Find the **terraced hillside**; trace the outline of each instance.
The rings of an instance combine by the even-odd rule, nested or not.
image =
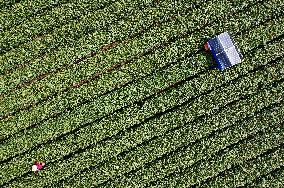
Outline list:
[[[283,102],[284,74],[284,2],[280,0],[214,0],[210,1],[196,0],[98,0],[94,1],[58,0],[12,1],[0,1],[0,187],[153,187],[235,187],[239,186],[252,187],[282,187],[284,183],[284,106]],[[224,71],[224,79],[220,71],[209,69],[210,58],[204,53],[203,46],[208,39],[225,31],[232,33],[235,41],[244,57],[242,63]],[[46,166],[37,176],[31,172],[31,166],[35,160],[46,161]]]

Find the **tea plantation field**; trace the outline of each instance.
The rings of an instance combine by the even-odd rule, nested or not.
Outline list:
[[[284,1],[280,0],[191,0],[36,0],[32,2],[27,0],[8,1],[0,1],[0,187],[183,187],[284,187],[284,14]],[[210,38],[229,30],[244,58],[242,63],[220,72],[209,68],[211,59],[204,51],[203,45]],[[46,166],[36,176],[31,170],[34,161],[46,161]]]

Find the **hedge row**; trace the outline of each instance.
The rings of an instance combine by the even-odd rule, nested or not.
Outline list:
[[[61,26],[69,23],[78,21],[81,16],[85,14],[86,16],[90,12],[96,11],[104,8],[112,3],[116,2],[112,0],[100,0],[98,1],[86,1],[78,4],[74,0],[74,3],[67,3],[57,7],[43,15],[41,15],[25,22],[7,31],[2,33],[0,40],[0,56],[11,50],[20,46],[20,45],[32,40],[34,37],[39,36],[50,33],[56,28],[61,28]]]
[[[221,176],[220,175],[206,182],[207,183],[201,186],[203,187],[210,187],[214,186],[223,185],[235,187],[240,186],[246,186],[258,177],[266,174],[279,167],[284,165],[284,157],[283,144],[280,145],[280,146],[274,149],[271,149],[257,157],[247,161],[244,163],[229,169],[223,172]],[[279,112],[274,115],[279,116]],[[281,129],[283,130],[283,123]],[[273,118],[275,117],[271,117],[269,118]]]
[[[276,147],[284,141],[283,128],[283,122],[278,118],[272,118],[272,116],[268,119],[264,119],[257,124],[258,125],[252,127],[248,127],[251,131],[256,133],[251,135],[247,131],[241,132],[233,132],[228,135],[224,135],[222,142],[226,142],[229,138],[240,134],[243,138],[240,140],[235,140],[233,145],[225,146],[220,154],[219,153],[211,157],[206,158],[195,165],[182,168],[166,177],[154,183],[153,185],[174,186],[183,186],[198,185],[199,182],[206,178],[213,177],[217,175],[224,170],[233,166],[237,164],[243,164],[246,160],[257,157],[257,156],[270,149]],[[281,113],[280,111],[275,114]],[[253,124],[256,122],[250,122]],[[246,129],[245,125],[243,128]],[[276,122],[272,120],[277,120]],[[282,111],[283,114],[283,108]]]
[[[28,94],[34,95],[39,93],[36,88],[41,87],[43,92],[49,95],[57,91],[62,88],[77,82],[99,71],[101,71],[117,63],[122,60],[128,59],[138,54],[142,54],[148,49],[154,46],[159,42],[164,40],[171,33],[167,33],[171,30],[170,25],[174,23],[178,24],[177,19],[169,22],[164,23],[163,27],[160,26],[151,28],[150,31],[146,32],[141,36],[122,44],[118,45],[115,50],[113,50],[109,53],[105,53],[101,51],[94,57],[79,63],[74,63],[74,57],[76,57],[70,50],[62,49],[62,53],[57,51],[56,55],[52,54],[53,58],[47,58],[47,61],[43,61],[39,60],[36,64],[23,70],[19,70],[6,78],[7,82],[5,87],[14,86],[22,82],[21,79],[28,80],[32,79],[38,75],[45,74],[47,70],[59,68],[65,65],[67,70],[63,69],[56,74],[48,74],[46,78],[35,85],[33,84],[28,91],[24,88],[9,97],[13,99],[15,97],[20,96],[25,92],[24,97]],[[134,21],[141,20],[134,27],[133,18],[120,23],[112,28],[110,32],[102,32],[104,36],[100,34],[96,36],[92,36],[90,40],[91,40],[93,45],[97,43],[102,43],[93,49],[96,49],[104,43],[110,43],[123,38],[141,30],[141,27],[145,28],[157,18],[162,20],[168,18],[161,15],[167,14],[167,11],[173,11],[175,13],[185,7],[181,5],[175,8],[171,8],[171,4],[165,2],[165,6],[157,7],[157,11],[153,10],[153,8],[149,8],[141,13]],[[85,50],[85,54],[90,54],[91,49],[86,50],[81,43],[86,43],[86,39],[78,45],[79,49]],[[185,14],[192,14],[188,13],[193,9],[188,9]],[[160,32],[160,36],[156,34]],[[29,74],[32,76],[24,76]],[[154,16],[149,17],[149,14]]]
[[[186,140],[194,140],[196,133],[193,132],[191,127],[184,128],[188,131],[183,130],[183,129],[170,132],[165,135],[165,137],[158,137],[158,135],[163,133],[165,130],[155,127],[158,125],[162,125],[155,120],[155,126],[147,123],[142,130],[140,129],[132,131],[122,137],[108,142],[103,145],[98,145],[83,152],[69,157],[64,160],[49,166],[47,170],[42,174],[46,182],[27,177],[24,179],[33,181],[35,185],[40,186],[46,185],[61,179],[63,177],[64,181],[62,182],[68,181],[71,176],[78,180],[78,178],[84,181],[77,181],[77,186],[82,185],[83,182],[87,186],[89,181],[95,185],[109,179],[114,175],[123,173],[134,169],[146,162],[154,159],[168,152],[186,142]],[[283,89],[283,81],[282,86],[269,94],[267,90],[259,95],[267,97],[274,97],[276,93]],[[193,148],[193,153],[195,153],[206,144],[202,143],[194,150]],[[65,167],[64,173],[57,168],[61,165]],[[228,136],[228,132],[226,132],[221,134],[222,142],[224,136]],[[111,161],[103,160],[111,157],[108,155],[114,155]],[[168,119],[161,120],[165,122],[168,120],[172,122],[172,118]],[[123,152],[118,155],[115,155],[118,151]],[[252,128],[252,131],[257,131],[257,128]],[[129,148],[133,149],[129,152],[126,152]],[[229,134],[237,137],[238,134]],[[171,125],[168,121],[166,125],[170,126]],[[233,129],[235,133],[238,131]],[[255,96],[254,101],[258,96]],[[219,144],[220,140],[216,142]],[[163,127],[167,129],[167,126]],[[243,136],[242,134],[238,136]],[[74,176],[72,175],[76,172]]]
[[[41,125],[39,130],[48,130],[48,131],[49,132],[54,129],[49,130],[49,127],[56,127],[56,129],[61,130],[61,126],[62,127],[66,128],[64,129],[72,130],[72,129],[68,123],[63,120],[68,119],[76,128],[83,126],[88,122],[89,122],[95,119],[85,119],[90,117],[96,118],[93,114],[102,115],[97,117],[97,118],[104,117],[105,113],[105,111],[101,111],[91,106],[90,107],[86,109],[83,106],[80,111],[73,111],[69,113],[65,114],[63,114],[63,118],[61,117],[57,120],[49,120],[45,122]],[[204,80],[208,80],[207,85],[204,85],[204,88],[208,87],[208,90],[213,89],[214,89],[215,85],[213,84],[222,83],[220,80],[209,73],[205,74],[205,75],[201,76],[195,80],[195,82],[189,84],[189,85],[185,87],[187,88],[181,87],[182,89],[178,89],[173,91],[175,92],[171,94],[181,96],[186,95],[188,99],[189,98],[195,95],[197,95],[203,92],[202,88],[199,87],[201,86],[197,83],[204,83]],[[13,136],[11,141],[6,141],[12,143],[15,138],[20,138],[21,140],[25,140],[25,139],[29,134],[33,135],[42,134],[41,132],[36,129],[32,129],[17,134]],[[264,55],[268,54],[272,53],[272,58],[274,53],[278,55],[279,55],[277,50],[280,46],[281,47],[281,42],[275,44],[271,46],[272,48],[265,53],[262,49],[258,51],[257,55],[256,57],[260,56],[258,54],[264,53]],[[172,105],[178,104],[179,101],[173,101],[177,99],[171,100],[167,99],[167,93],[160,97],[165,101],[167,101]],[[184,65],[179,66],[181,67],[177,66],[175,71],[178,72],[184,71]],[[268,57],[264,56],[263,57],[262,59],[257,59],[257,61],[263,63],[262,60],[268,59],[266,58]],[[186,91],[191,89],[191,93],[189,96],[188,94],[183,92],[183,89]],[[146,83],[150,80],[154,81],[156,80],[152,79],[149,79],[149,80],[145,80],[141,82],[141,84]],[[34,143],[38,141],[34,140],[30,142],[30,146],[27,145],[26,147],[29,147]],[[154,79],[156,76],[165,78],[166,77],[161,75],[157,74],[159,75],[154,75]],[[165,71],[161,74],[168,75],[169,71]],[[38,138],[42,139],[47,136],[48,137],[52,136],[51,135],[47,135],[43,137],[41,136]],[[166,106],[162,106],[162,108],[156,108],[159,109],[165,109],[168,107]],[[13,150],[13,144],[11,144],[11,152],[13,152],[15,148]],[[85,115],[81,110],[83,110],[87,110]],[[116,95],[117,97],[124,96],[119,94],[120,95]],[[135,87],[139,88],[140,84],[139,84]],[[56,124],[52,124],[55,123],[59,126],[53,126]],[[175,72],[171,71],[175,76]],[[132,89],[129,91],[133,91],[136,89]],[[95,103],[95,105],[101,104],[99,103]],[[89,117],[86,114],[89,113],[90,115]],[[8,152],[5,156],[9,156]],[[186,62],[190,64],[191,61]],[[150,111],[148,111],[152,113],[154,112]],[[162,104],[164,103],[160,103],[158,104]],[[28,142],[27,140],[24,142]],[[61,131],[60,132],[57,133],[61,133]],[[96,111],[95,113],[93,112]],[[81,114],[83,115],[78,115]],[[82,120],[79,119],[81,118]],[[78,122],[79,124],[76,123]]]
[[[174,73],[171,68],[169,71],[166,70],[162,72],[162,75],[155,75],[154,74],[152,78],[150,76],[149,80],[141,80],[141,83],[139,83],[134,87],[139,88],[141,88],[138,86],[144,86],[146,85],[142,83],[146,83],[146,84],[151,80],[155,81],[156,83],[156,80],[153,80],[153,78],[158,77],[166,78],[163,75],[179,75]],[[184,67],[185,67],[192,61],[188,61],[184,63],[186,64],[177,65],[175,69],[172,69],[175,70],[177,72],[185,71]],[[169,79],[176,79],[176,81],[185,77],[186,73],[185,75],[181,75],[181,77],[177,77],[177,78],[171,76]],[[198,79],[199,80],[202,82],[202,79],[206,78],[204,76]],[[214,84],[213,79],[210,84],[210,85]],[[275,49],[271,48],[273,49],[269,51],[270,54],[270,51],[275,51]],[[9,126],[9,129],[5,130],[7,131],[11,130]],[[74,118],[78,119],[75,114]],[[162,84],[164,80],[161,80]],[[134,89],[129,90],[132,91],[136,89]],[[65,115],[68,117],[69,117],[66,113]],[[68,118],[71,120],[72,122],[72,118]],[[194,60],[193,58],[194,62],[195,61],[199,59]],[[20,135],[24,133],[22,131],[22,133]],[[215,79],[217,78],[212,78]],[[121,96],[123,95],[118,95]],[[91,107],[90,110],[92,109]],[[27,118],[26,116],[25,118]],[[170,73],[172,74],[169,74]],[[141,85],[142,84],[144,85]],[[75,113],[76,115],[76,112]]]
[[[101,140],[105,139],[101,136],[106,136],[106,137],[110,136],[114,132],[118,132],[122,125],[130,126],[135,123],[134,120],[138,123],[142,120],[143,123],[143,119],[139,120],[140,118],[138,117],[142,116],[142,118],[147,118],[147,115],[146,117],[142,115],[144,114],[148,114],[144,112],[149,110],[147,109],[150,109],[145,107],[143,111],[138,112],[138,114],[134,116],[132,114],[131,117],[136,119],[124,119],[128,117],[130,117],[123,114],[119,117],[124,117],[123,122],[116,122],[116,124],[109,124],[115,120],[113,119],[103,121],[104,126],[100,125],[89,127],[87,127],[83,129],[76,135],[76,139],[72,141],[73,136],[71,135],[68,140],[70,140],[73,144],[77,143],[77,144],[82,146],[83,145],[89,144],[95,141],[94,139],[98,140],[103,139]],[[60,150],[59,148],[56,150],[52,149],[48,150],[46,154],[44,156],[50,158],[48,157],[58,156],[56,152],[53,154],[51,154],[55,151],[59,151],[64,152],[67,150],[62,148]],[[213,96],[219,93],[219,90],[213,93],[208,96],[201,97],[206,99],[206,98],[210,98],[211,95]],[[143,136],[141,138],[142,140],[146,133],[144,134],[140,134],[146,131],[140,131],[135,135],[139,136]],[[119,145],[118,149],[121,147],[119,139],[117,140],[111,142]],[[196,106],[200,106],[200,102],[205,103],[203,98],[203,102],[198,100]],[[74,149],[74,145],[70,145],[69,149],[71,153],[72,149]],[[127,138],[122,140],[123,141],[124,140],[128,142],[131,140],[129,137],[125,137]],[[135,133],[131,132],[127,134],[128,136],[133,136],[134,134]],[[103,148],[101,144],[94,148],[98,148],[96,149]],[[66,147],[66,141],[65,144],[60,144],[56,146],[59,147],[59,145]],[[113,149],[114,148],[111,144],[109,149]],[[247,83],[248,79],[247,81],[246,79],[242,82]],[[161,102],[158,97],[157,102]],[[146,130],[149,125],[145,127],[143,126]],[[201,112],[204,112],[204,109],[201,109]],[[219,101],[214,101],[214,103],[217,103]],[[190,109],[188,113],[190,113],[192,109]],[[94,137],[97,133],[98,137]],[[271,72],[271,69],[266,72]],[[94,128],[92,132],[92,127],[96,128],[95,129]],[[172,114],[175,116],[176,118],[176,114]],[[115,130],[117,126],[118,130]],[[104,151],[108,151],[105,148]],[[132,111],[129,108],[130,112]],[[192,118],[196,115],[193,115]],[[232,96],[230,97],[234,97],[236,96]],[[187,117],[186,115],[185,113],[185,117]],[[40,155],[36,155],[34,156],[38,156]],[[167,119],[168,120],[172,118]],[[129,144],[126,145],[129,146]]]
[[[191,95],[186,94],[188,99],[190,97],[201,93],[202,91],[203,90],[199,91],[198,90],[201,89],[195,86],[194,86],[196,83],[191,83],[191,86],[184,89],[189,90],[191,90],[192,91]],[[26,137],[22,137],[21,135],[30,135],[28,134],[34,135],[41,134],[39,135],[43,134],[36,130],[32,130],[30,131],[24,132],[16,136],[22,140],[25,140]],[[66,114],[66,119],[69,119],[69,121],[75,121],[76,119],[78,120],[80,116],[76,117],[76,113],[75,111],[75,115],[71,116],[71,117]],[[51,128],[54,124],[48,124],[47,122],[46,126],[40,127],[43,129],[47,129]],[[38,142],[35,140],[29,142],[29,140],[24,141],[30,143],[30,146],[28,145],[25,147],[29,147],[35,142]],[[173,105],[177,104],[180,101],[170,101],[169,103]],[[192,85],[193,87],[198,89],[197,91],[197,93],[194,93],[192,89]],[[200,83],[204,77],[199,78],[200,81],[198,81],[197,80],[197,84]],[[60,129],[61,129],[60,123],[59,124],[59,125],[55,127],[59,130]],[[179,94],[177,89],[176,91],[174,94],[170,94],[173,96],[176,95],[175,93]],[[65,123],[64,120],[61,119],[59,122]],[[40,136],[39,139],[43,139],[45,137]],[[215,82],[210,82],[210,79],[209,81],[210,85],[214,83]],[[12,147],[11,149],[11,152],[13,152],[15,148],[14,149]],[[92,108],[88,109],[92,112],[93,110]],[[67,126],[64,128],[66,128],[70,129],[71,128]],[[49,137],[52,135],[45,135],[45,136]],[[185,95],[182,93],[178,96],[182,95],[180,96]],[[168,92],[167,94],[166,92],[164,96],[167,96]],[[7,154],[6,152],[6,156],[9,156],[8,152]],[[166,107],[167,106],[163,106],[163,108],[165,109]],[[76,118],[74,119],[70,118],[72,117]],[[52,130],[48,130],[49,133]],[[81,116],[83,119],[86,118]],[[13,144],[11,144],[11,147],[13,146]],[[169,101],[167,100],[163,99],[166,101]],[[215,79],[216,81],[216,78],[212,78]],[[151,112],[153,113],[155,113],[156,112]],[[147,112],[146,115],[148,115]],[[14,139],[10,140],[12,141]],[[13,142],[9,142],[12,143],[14,143]],[[3,146],[7,147],[4,145],[3,145]],[[209,75],[208,73],[207,76]],[[209,89],[211,89],[210,87]],[[162,104],[161,102],[160,104]],[[152,111],[148,111],[150,112]],[[90,114],[92,114],[91,112]],[[88,120],[87,122],[89,122]]]
[[[9,83],[10,88],[20,85],[37,76],[47,72],[50,74],[61,67],[67,67],[76,62],[77,58],[88,56],[93,52],[97,52],[100,47],[109,44],[110,44],[116,41],[122,41],[128,36],[141,31],[142,28],[146,28],[155,22],[164,21],[179,11],[184,12],[189,7],[194,6],[191,4],[186,4],[182,1],[177,1],[186,6],[182,7],[181,5],[174,7],[167,0],[159,4],[155,4],[154,1],[146,1],[140,0],[136,3],[128,1],[117,2],[109,6],[102,10],[96,11],[95,14],[89,14],[80,20],[71,23],[63,27],[56,30],[51,34],[45,36],[43,35],[41,40],[33,40],[20,49],[14,51],[10,54],[6,54],[3,58],[7,59],[7,67],[3,69],[4,73],[8,71],[7,76],[13,78],[15,83]],[[32,65],[35,70],[31,70],[28,65]],[[23,78],[17,78],[17,75],[23,75]],[[56,61],[53,66],[51,61]],[[25,51],[21,52],[23,47]],[[17,72],[13,72],[16,68]],[[12,75],[8,72],[12,71]],[[25,74],[26,70],[29,74]],[[14,66],[16,64],[18,68]],[[41,65],[45,67],[43,69]]]
[[[263,176],[259,177],[256,179],[250,184],[247,186],[254,187],[252,186],[257,187],[255,186],[262,187],[282,187],[284,184],[284,170],[283,165],[282,165],[268,173]]]
[[[34,19],[34,17],[42,16],[43,15],[48,14],[48,12],[55,8],[64,4],[71,1],[63,0],[50,0],[46,1],[40,0],[33,1],[33,3],[28,2],[30,1],[25,0],[15,4],[11,7],[6,9],[1,9],[0,12],[0,31],[3,32],[10,30],[21,24],[25,23],[29,20]]]
[[[103,93],[111,88],[115,87],[118,85],[122,85],[124,80],[114,79],[119,81],[121,81],[117,83],[113,81],[111,85],[107,85],[106,88],[102,87],[98,87],[97,85],[102,85],[110,80],[110,76],[115,76],[113,75],[108,76],[102,78],[107,78],[106,81],[97,82],[92,85],[88,87],[81,86],[78,90],[74,90],[66,95],[59,97],[54,101],[50,100],[40,106],[34,110],[29,109],[28,111],[23,111],[14,118],[12,118],[8,121],[3,121],[6,123],[2,127],[8,126],[10,123],[17,122],[18,126],[21,124],[21,119],[25,121],[23,125],[29,125],[33,123],[38,121],[38,118],[42,119],[46,119],[46,112],[51,112],[55,113],[63,111],[66,109],[66,105],[69,106],[71,102],[71,107],[74,106],[79,103],[79,104],[86,99],[86,93],[88,98],[95,97]],[[169,58],[177,56],[171,56],[173,52],[175,54],[180,52],[182,57],[189,53],[195,50],[189,51],[187,50],[190,49],[194,46],[188,44],[192,44],[190,40],[186,39],[180,42],[176,42],[171,51],[168,47],[166,50],[169,50],[169,54],[162,52],[161,54],[169,59],[166,63],[177,60]],[[136,69],[132,72],[130,72],[132,77],[129,81],[136,77],[141,75],[145,75],[147,72],[141,72],[143,69],[147,71],[146,67],[150,65],[156,61],[158,64],[162,61],[159,60],[160,56],[151,55],[148,59],[144,59],[138,63],[140,69]],[[191,76],[200,71],[196,67],[192,66],[192,70],[186,69]],[[117,73],[118,76],[122,75],[126,78],[127,73],[123,73],[126,68],[122,67],[125,69]],[[177,52],[174,50],[179,46],[185,47],[186,44],[189,48],[183,48],[179,47]],[[147,62],[146,66],[143,67],[143,62]],[[197,41],[192,45],[198,45]],[[138,75],[134,72],[139,70]],[[129,68],[134,68],[136,64]],[[156,67],[150,67],[152,70]],[[26,119],[22,119],[23,115]],[[3,132],[9,133],[4,130]],[[93,93],[89,91],[95,91]],[[186,49],[184,51],[181,49]],[[200,35],[202,36],[202,32]],[[147,63],[149,60],[149,64]],[[130,69],[125,70],[127,71]]]
[[[221,113],[212,113],[212,116],[206,117],[190,123],[184,128],[186,130],[182,135],[180,131],[174,131],[175,134],[181,134],[180,136],[188,137],[187,138],[190,142],[181,143],[169,152],[165,152],[163,155],[145,163],[139,167],[127,172],[122,173],[112,177],[103,183],[104,186],[114,186],[112,185],[127,187],[132,187],[136,185],[145,186],[159,179],[163,179],[167,175],[181,167],[197,164],[199,160],[216,154],[220,154],[219,150],[231,143],[233,143],[240,138],[241,134],[230,135],[239,130],[243,130],[240,132],[244,132],[244,127],[249,128],[251,126],[244,123],[248,120],[258,122],[261,116],[267,117],[271,117],[271,110],[273,115],[277,114],[277,110],[283,110],[283,106],[273,107],[273,109],[268,109],[258,108],[262,111],[253,112],[247,105],[251,106],[259,104],[254,100],[249,99],[249,101],[238,101],[237,105],[233,105],[222,109]],[[236,112],[236,115],[231,114]],[[249,131],[255,130],[253,128]],[[168,141],[171,140],[170,136]],[[245,133],[249,135],[249,132]],[[249,111],[242,111],[247,110]]]

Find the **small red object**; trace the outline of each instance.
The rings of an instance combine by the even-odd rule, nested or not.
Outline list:
[[[209,50],[208,42],[206,43],[205,43],[204,47],[206,51],[210,51]]]
[[[43,166],[41,163],[37,162],[35,162],[35,166],[36,165],[38,170],[40,170],[44,167]]]
[[[42,169],[45,165],[45,163],[44,162],[40,162],[36,161],[34,164],[36,167],[36,171],[38,171]]]

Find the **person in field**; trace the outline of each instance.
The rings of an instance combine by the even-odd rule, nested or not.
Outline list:
[[[36,161],[32,167],[32,171],[36,173],[37,172],[41,170],[42,170],[42,169],[45,165],[45,163],[44,162],[40,162]]]

